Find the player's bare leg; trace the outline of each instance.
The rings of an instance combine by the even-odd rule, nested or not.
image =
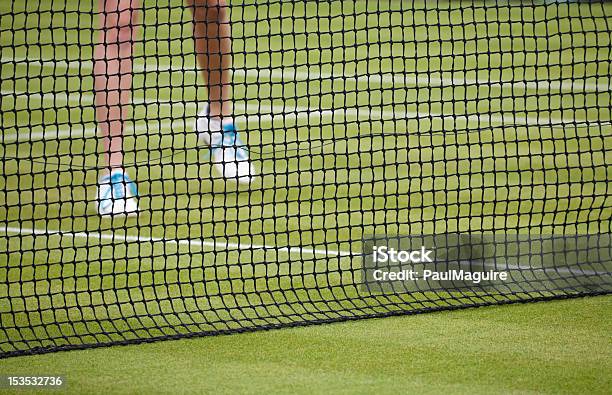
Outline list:
[[[123,170],[123,135],[125,121],[128,115],[128,107],[131,99],[132,79],[132,47],[136,32],[137,17],[140,0],[99,0],[99,29],[98,39],[94,52],[94,73],[96,116],[99,130],[104,146],[107,169],[100,179],[98,193],[98,210],[101,215],[129,215],[137,212],[136,191],[135,185]]]
[[[199,114],[197,119],[195,128],[199,134],[201,140],[211,146],[213,167],[227,180],[232,180],[247,184],[251,182],[255,174],[254,170],[249,160],[248,153],[245,146],[240,139],[232,117],[233,111],[231,85],[231,30],[229,16],[229,9],[225,0],[187,0],[193,14],[195,47],[198,63],[202,71],[202,76],[207,87],[208,91],[209,102]]]

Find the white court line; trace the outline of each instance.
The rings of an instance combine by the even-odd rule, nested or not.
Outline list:
[[[0,231],[9,234],[50,236],[57,235],[61,237],[106,240],[117,242],[159,242],[181,246],[212,247],[221,251],[240,250],[265,250],[293,254],[318,256],[363,257],[363,252],[356,253],[349,251],[295,247],[278,247],[267,245],[210,241],[194,239],[173,239],[157,237],[129,235],[112,233],[89,232],[76,232],[57,230],[0,226]],[[577,270],[566,268],[555,268],[535,267],[520,265],[498,265],[494,263],[484,262],[483,266],[490,267],[499,270],[512,270],[535,271],[589,275],[609,275],[611,273],[586,270]],[[471,266],[471,262],[467,260],[466,265]]]
[[[5,130],[0,138],[0,142],[7,143],[33,141],[47,139],[69,138],[93,136],[97,133],[96,124],[88,121],[87,125],[80,124],[56,126],[47,126],[41,125],[6,128],[17,131],[12,133]],[[288,121],[310,116],[323,115],[323,111],[311,111],[306,108],[282,106],[250,105],[245,106],[239,102],[234,105],[237,112],[234,117],[237,122],[245,121],[249,123],[281,120]],[[71,105],[87,105],[82,96],[87,97],[93,106],[93,94],[86,95],[72,94],[41,93],[12,92],[4,90],[0,94],[39,100],[48,100],[57,105],[57,100],[62,100]],[[176,119],[171,122],[167,119],[157,120],[137,120],[138,125],[131,129],[135,132],[144,132],[155,128],[157,123],[161,127],[181,127],[186,128],[192,126],[192,122],[185,119]],[[132,101],[133,104],[154,104],[161,108],[169,106],[173,108],[184,107],[185,110],[197,110],[197,103],[166,100],[155,100],[147,98],[137,98]],[[267,114],[245,115],[248,111],[255,112],[268,111],[271,112]],[[40,132],[31,129],[45,129]],[[147,122],[143,126],[142,122]]]
[[[271,80],[275,79],[287,82],[294,82],[317,80],[336,80],[346,82],[376,84],[389,83],[411,87],[444,87],[475,86],[482,85],[499,88],[507,88],[523,90],[534,90],[540,92],[591,93],[599,93],[612,92],[612,77],[608,77],[608,83],[593,83],[585,81],[596,77],[588,77],[581,79],[545,81],[507,81],[478,78],[472,79],[459,76],[436,76],[429,73],[412,74],[398,73],[379,73],[364,75],[350,75],[291,70],[276,68],[265,68],[261,69],[234,69],[232,74],[246,78],[250,78]],[[67,61],[63,60],[52,60],[44,61],[19,57],[1,57],[2,63],[17,63],[37,65],[42,67],[63,68],[92,71],[94,61],[84,60]],[[198,69],[191,66],[184,66],[161,65],[150,61],[144,64],[133,65],[133,72],[137,73],[158,72],[180,72],[192,75],[198,73]],[[447,72],[442,75],[451,74]]]
[[[581,270],[565,268],[549,267],[535,267],[522,265],[506,264],[497,264],[493,262],[488,262],[484,261],[481,265],[500,271],[505,269],[510,270],[535,271],[540,272],[567,273],[571,274],[594,275],[609,275],[610,277],[611,273],[607,272],[602,272],[587,270]],[[467,261],[464,263],[469,267],[473,266],[473,262]],[[461,261],[458,263],[461,264]]]
[[[32,127],[27,127],[9,128],[18,130],[14,133],[6,133],[0,136],[0,142],[4,144],[19,142],[28,142],[49,139],[55,139],[91,137],[97,135],[97,128],[95,123],[91,122],[86,124],[64,125],[57,127],[50,127],[39,125]],[[188,124],[183,118],[171,121],[167,120],[157,121],[153,121],[146,123],[139,122],[134,127],[128,126],[125,132],[137,134],[156,129],[180,127],[184,127]],[[42,131],[33,131],[34,128],[44,130]]]
[[[278,252],[313,255],[314,256],[352,256],[356,255],[349,251],[340,251],[324,249],[318,249],[298,247],[278,247],[267,245],[210,241],[195,239],[174,239],[155,237],[120,234],[113,233],[87,232],[76,232],[57,230],[0,226],[0,230],[7,234],[32,235],[41,235],[45,236],[58,235],[62,237],[90,239],[105,240],[109,240],[115,242],[159,242],[181,246],[189,246],[210,247],[221,250],[265,250]]]
[[[374,106],[348,107],[337,109],[315,109],[285,105],[260,105],[252,104],[245,106],[241,100],[235,104],[236,113],[234,117],[237,122],[245,121],[250,123],[283,121],[289,123],[295,122],[299,119],[303,119],[331,117],[335,121],[339,122],[343,121],[348,122],[360,120],[390,121],[407,120],[417,120],[421,119],[430,121],[437,120],[444,122],[483,125],[506,124],[522,126],[542,126],[564,124],[572,124],[601,123],[601,121],[570,118],[550,118],[538,115],[532,115],[528,116],[509,113],[498,115],[488,114],[450,115],[421,112],[408,112],[400,110],[383,110],[386,106]],[[68,131],[67,126],[60,129],[51,129],[47,132],[32,132],[30,127],[12,127],[7,129],[17,129],[16,133],[12,133],[5,130],[1,140],[5,143],[43,139],[47,136],[57,138],[90,136],[95,134],[95,127],[85,127],[85,131]],[[87,97],[89,102],[93,105],[93,94],[85,95],[77,93],[71,94],[63,93],[37,93],[15,92],[4,90],[0,94],[28,98],[32,97],[38,100],[50,100],[55,104],[60,99],[74,105],[88,105],[83,101],[83,96]],[[197,109],[197,103],[164,99],[136,98],[132,104],[141,104],[156,105],[160,108],[167,106],[174,108]],[[259,112],[247,116],[246,112]],[[270,113],[261,113],[266,110]],[[37,124],[36,128],[43,126]]]

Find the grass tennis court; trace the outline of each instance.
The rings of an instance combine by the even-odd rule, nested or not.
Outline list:
[[[83,1],[25,2],[16,4],[32,13],[11,16],[8,3],[0,3],[1,94],[0,251],[0,297],[4,342],[8,340],[17,348],[52,344],[77,344],[215,331],[346,318],[350,309],[361,315],[400,310],[399,302],[421,311],[435,307],[446,295],[392,295],[382,302],[362,297],[355,283],[362,235],[380,233],[503,232],[586,233],[611,231],[610,156],[612,149],[612,78],[609,28],[612,2],[588,9],[594,14],[579,27],[572,25],[589,4],[523,7],[398,11],[401,2],[334,1],[312,8],[301,2],[246,3],[232,8],[233,72],[235,115],[260,176],[250,188],[232,189],[216,178],[193,129],[194,118],[206,95],[198,80],[188,12],[181,1],[145,1],[142,41],[135,43],[132,121],[125,139],[125,164],[138,183],[140,212],[137,218],[100,219],[94,207],[101,152],[96,130],[92,68],[94,8]],[[72,380],[110,392],[170,391],[183,384],[186,391],[213,390],[271,392],[291,387],[297,392],[321,392],[330,387],[339,392],[391,391],[505,393],[509,392],[604,393],[610,387],[609,296],[537,305],[494,308],[249,334],[3,360],[1,370],[12,373],[44,370],[52,363]],[[555,19],[558,23],[505,23],[519,13],[524,20]],[[456,308],[475,296],[461,294],[447,304]],[[108,362],[105,374],[89,364],[90,358]],[[31,29],[10,35],[11,26],[24,24]],[[145,373],[159,372],[153,379],[132,382]],[[170,355],[173,360],[162,368],[157,362]],[[475,302],[496,300],[496,295]]]
[[[387,215],[409,223],[397,232],[460,231],[471,226],[483,229],[523,228],[541,223],[552,233],[555,225],[580,224],[575,231],[588,231],[588,218],[603,217],[598,208],[607,207],[605,154],[610,148],[610,85],[609,70],[591,69],[609,57],[609,35],[572,34],[572,47],[595,39],[600,45],[574,51],[572,64],[564,66],[565,32],[546,31],[545,22],[524,37],[490,40],[486,46],[493,54],[465,47],[465,62],[455,61],[457,48],[431,43],[437,37],[479,37],[483,15],[467,15],[451,12],[394,12],[366,15],[368,2],[334,2],[318,6],[319,24],[310,28],[300,23],[311,17],[301,4],[244,5],[232,11],[243,23],[233,25],[235,102],[238,122],[247,133],[264,185],[249,193],[218,193],[204,157],[206,148],[198,149],[192,123],[204,89],[197,86],[192,41],[186,29],[188,13],[177,0],[167,9],[145,8],[144,40],[136,45],[135,58],[133,132],[126,140],[126,155],[139,182],[144,210],[137,223],[154,235],[185,239],[222,236],[233,242],[242,242],[248,226],[252,244],[307,246],[336,245],[336,250],[351,249],[346,241],[356,223],[374,229]],[[2,37],[3,155],[31,159],[5,161],[6,202],[19,198],[22,206],[33,205],[27,212],[14,205],[2,206],[7,221],[27,221],[34,230],[42,219],[46,228],[60,229],[63,218],[77,217],[70,230],[111,229],[88,214],[98,171],[78,168],[100,165],[94,118],[91,52],[92,21],[80,14],[81,30],[62,14],[38,11],[25,25],[51,26],[52,35]],[[423,31],[408,22],[418,17],[441,18],[438,31]],[[533,39],[542,53],[526,52],[524,60],[502,54],[530,44]],[[90,4],[54,2],[52,9],[91,11]],[[288,13],[296,17],[289,36],[276,21]],[[562,188],[545,182],[553,170],[570,181]],[[478,165],[481,174],[462,174],[461,167]],[[321,228],[333,220],[338,234],[325,234]],[[559,17],[566,18],[580,8],[558,8]],[[309,47],[330,48],[316,52],[325,59],[310,59]],[[547,7],[535,7],[524,18],[537,18]],[[521,203],[494,207],[493,203],[523,198]],[[332,42],[341,38],[346,47],[340,54]],[[395,55],[394,43],[404,41],[400,48],[409,53]],[[538,76],[553,83],[522,83]],[[360,212],[368,210],[381,213],[365,219]],[[446,169],[433,167],[442,159],[446,161]],[[578,165],[591,169],[587,175],[577,170]],[[480,223],[468,223],[467,211]],[[4,16],[2,24],[19,23]],[[309,228],[299,221],[308,214]],[[553,38],[529,38],[545,33]],[[438,211],[428,201],[440,202]],[[490,66],[486,76],[482,64]]]
[[[337,246],[336,251],[354,247],[345,242],[357,224],[373,229],[389,215],[407,224],[397,232],[461,231],[471,226],[487,230],[522,228],[542,222],[548,232],[572,222],[579,223],[575,231],[588,231],[588,219],[603,217],[598,209],[606,207],[607,173],[604,155],[609,151],[612,115],[604,103],[612,101],[606,70],[593,70],[594,60],[609,58],[609,35],[573,34],[572,45],[598,39],[600,46],[587,47],[571,65],[563,67],[564,32],[537,30],[523,34],[549,34],[553,39],[524,38],[490,40],[489,51],[512,51],[534,39],[542,54],[528,52],[523,59],[479,52],[478,48],[464,48],[466,64],[455,64],[457,47],[431,44],[430,40],[458,35],[478,38],[482,16],[449,12],[383,12],[377,15],[364,14],[369,2],[324,2],[316,11],[329,17],[310,29],[297,18],[289,37],[283,38],[278,15],[310,16],[301,4],[244,5],[234,11],[243,23],[233,26],[236,113],[261,170],[263,186],[250,193],[218,193],[205,160],[192,129],[198,98],[194,51],[184,20],[190,16],[177,0],[175,6],[159,11],[145,7],[144,41],[136,44],[134,90],[133,134],[126,139],[127,163],[134,162],[144,209],[137,223],[153,235],[184,239],[225,237],[233,242],[245,242],[248,226],[249,243],[282,246]],[[81,30],[62,14],[42,12],[26,24],[52,27],[53,37],[2,36],[3,154],[31,159],[5,162],[6,202],[19,199],[22,206],[2,205],[7,222],[21,221],[22,227],[60,229],[64,218],[77,217],[70,230],[122,228],[122,224],[99,223],[95,216],[87,216],[98,172],[79,168],[99,165],[94,117],[91,51],[92,21],[80,16]],[[438,18],[445,24],[434,32],[400,24],[421,16]],[[53,9],[91,11],[90,5],[79,2],[53,3]],[[569,181],[563,188],[547,184],[546,177],[560,169]],[[415,41],[400,48],[414,52],[415,61],[405,53],[394,56],[394,41]],[[540,73],[553,84],[520,83]],[[331,43],[341,37],[348,48],[338,55]],[[327,48],[318,54],[327,59],[310,59],[309,46]],[[476,164],[482,174],[462,174],[461,167]],[[535,18],[547,8],[534,7],[524,18]],[[321,229],[332,221],[339,234],[327,234]],[[36,54],[25,52],[32,40],[40,40]],[[334,59],[329,70],[318,70],[316,64]],[[524,199],[520,204],[492,205],[513,199]],[[557,11],[565,19],[572,13],[561,6]],[[52,163],[77,167],[68,173]],[[468,210],[480,223],[468,223]],[[446,161],[446,169],[433,167],[442,159]],[[578,165],[592,169],[588,174],[577,170]],[[375,213],[370,219],[362,216],[367,209]],[[18,23],[4,16],[3,24]],[[274,20],[258,22],[263,14]],[[438,211],[428,201],[440,202]],[[308,229],[300,220],[308,216]],[[486,76],[482,64],[491,66]],[[350,94],[334,94],[340,89]]]
[[[177,388],[186,393],[330,393],[393,393],[397,392],[495,394],[502,393],[607,394],[611,384],[608,372],[612,361],[609,337],[611,297],[597,297],[577,300],[487,308],[363,321],[238,335],[210,337],[123,347],[116,347],[15,358],[0,362],[1,370],[7,374],[65,374],[67,393],[81,393],[83,388],[94,388],[108,394],[141,392],[160,393],[175,392]]]

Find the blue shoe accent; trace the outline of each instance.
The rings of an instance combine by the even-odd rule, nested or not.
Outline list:
[[[123,185],[124,183],[129,190],[133,197],[138,197],[138,193],[136,185],[127,174],[119,171],[115,171],[110,176],[108,175],[102,177],[99,182],[101,184],[110,184],[111,188],[105,191],[104,195],[99,198],[102,200],[106,200],[111,198],[111,191],[113,199],[121,199],[125,198],[124,193]]]
[[[211,154],[214,150],[222,148],[235,148],[236,161],[248,161],[248,151],[245,145],[240,138],[238,132],[233,123],[223,125],[221,145],[211,145],[210,153],[211,151]]]
[[[119,170],[115,170],[109,175],[105,175],[99,179],[97,200],[98,204],[98,211],[101,216],[128,215],[136,214],[138,210],[137,200],[138,192],[135,184],[128,175]]]

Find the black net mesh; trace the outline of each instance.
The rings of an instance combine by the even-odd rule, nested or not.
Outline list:
[[[612,290],[609,237],[597,237],[594,244],[577,238],[611,233],[610,160],[612,156],[612,3],[559,1],[228,1],[133,0],[129,1],[5,1],[0,2],[1,87],[0,106],[0,357],[82,347],[224,333],[491,304],[608,293]],[[379,290],[367,286],[363,249],[376,236],[456,234],[509,235],[557,235],[573,257],[558,260],[530,242],[527,249],[495,251],[492,266],[510,270],[506,284],[488,283],[475,290],[438,283],[412,289],[404,283]]]

